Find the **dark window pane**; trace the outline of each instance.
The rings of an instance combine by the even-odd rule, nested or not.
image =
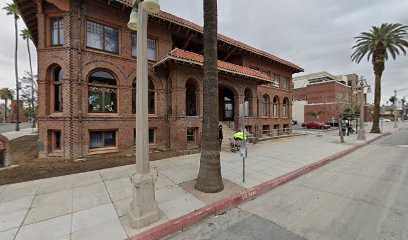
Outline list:
[[[116,80],[112,75],[107,72],[103,71],[97,71],[92,74],[89,79],[89,83],[96,84],[111,85],[115,86],[116,84]]]
[[[148,85],[149,90],[148,95],[148,113],[150,114],[154,114],[155,112],[155,87],[152,81],[150,79]]]
[[[104,147],[107,147],[116,146],[116,135],[114,131],[110,131],[108,132],[104,132]]]
[[[54,111],[58,112],[62,112],[62,85],[60,84],[54,86]]]
[[[132,55],[133,57],[137,57],[137,35],[133,33],[132,34],[131,36],[132,40],[131,38],[132,42]]]
[[[155,93],[153,92],[149,92],[148,95],[148,113],[150,114],[154,114],[155,112]]]
[[[149,90],[153,90],[154,91],[155,90],[155,86],[153,82],[150,80],[149,80],[148,84],[148,88]]]
[[[155,142],[155,130],[153,128],[149,128],[149,144],[154,144]]]
[[[106,88],[104,94],[105,98],[104,99],[104,112],[113,112],[113,113],[117,112],[117,104],[116,89],[110,89]]]
[[[267,116],[267,97],[264,95],[262,98],[262,114],[263,116]]]
[[[55,82],[63,80],[62,79],[62,71],[61,67],[57,67],[56,69],[55,67],[54,76],[54,80]]]
[[[103,137],[103,132],[91,132],[90,135],[90,148],[100,148],[104,146]]]
[[[106,27],[105,25],[105,46],[104,50],[116,53],[120,52],[119,51],[119,43],[118,45],[119,35],[118,30],[110,27]]]
[[[52,29],[52,45],[58,45],[58,38],[59,32],[58,34],[58,29]]]
[[[51,44],[54,45],[62,45],[64,42],[64,25],[63,18],[53,18],[51,21]]]
[[[147,41],[147,54],[148,60],[155,61],[157,60],[157,52],[156,41],[157,40],[148,38]],[[137,34],[133,33],[132,34],[132,55],[133,57],[137,57]]]
[[[87,46],[90,47],[98,49],[103,49],[103,25],[88,21],[87,24]]]
[[[64,42],[64,23],[62,17],[59,21],[59,43],[62,45]]]
[[[193,128],[187,128],[187,141],[190,142],[194,142],[195,140],[195,130],[197,129]]]
[[[148,49],[147,50],[148,60],[155,61],[156,61],[156,40],[150,39],[148,39],[147,44]]]
[[[116,145],[116,133],[115,131],[111,131],[101,132],[97,131],[99,132],[90,132],[90,148],[96,148],[111,147],[115,147]]]
[[[197,108],[196,103],[197,105],[196,96],[196,89],[194,85],[188,84],[186,86],[186,115],[189,116],[195,116],[197,115],[197,111],[196,110]]]
[[[136,112],[136,81],[133,81],[132,86],[132,113],[135,114]]]
[[[61,149],[61,132],[57,131],[55,133],[55,148],[57,149]]]
[[[101,88],[93,87],[89,87],[88,96],[88,111],[91,112],[102,112],[103,100],[103,95],[102,90]]]

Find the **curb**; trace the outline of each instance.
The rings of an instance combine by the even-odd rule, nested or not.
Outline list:
[[[233,195],[197,210],[157,226],[139,234],[129,238],[131,240],[158,240],[183,229],[198,222],[203,219],[239,205],[249,200],[251,200],[267,192],[296,178],[312,171],[331,162],[349,154],[360,148],[361,148],[375,141],[391,134],[392,133],[385,133],[361,144],[356,145],[340,152],[329,156],[314,163],[308,165],[258,185],[241,193]]]

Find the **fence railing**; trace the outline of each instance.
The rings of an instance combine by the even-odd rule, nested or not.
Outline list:
[[[281,128],[283,129],[279,129],[261,130],[257,131],[256,136],[257,138],[272,137],[276,137],[280,136],[297,134],[299,133],[295,130],[290,128]]]

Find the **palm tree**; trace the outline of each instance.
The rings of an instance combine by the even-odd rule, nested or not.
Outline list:
[[[398,55],[402,52],[406,56],[406,48],[408,48],[408,25],[384,23],[378,27],[373,26],[370,32],[362,32],[359,36],[355,37],[357,43],[351,48],[355,51],[351,56],[352,61],[359,63],[367,54],[367,62],[371,59],[373,66],[375,77],[375,97],[374,106],[373,123],[371,133],[380,133],[379,122],[379,118],[381,95],[381,80],[382,74],[385,68],[385,61],[388,60],[389,54],[395,60],[397,55]]]
[[[195,188],[200,191],[209,193],[222,191],[224,187],[221,174],[220,153],[220,146],[218,140],[218,126],[219,122],[218,107],[218,92],[217,39],[217,0],[203,0],[204,18],[204,31],[203,35],[204,55],[204,63],[203,67],[204,71],[203,96],[204,103],[203,108],[203,131],[201,145],[201,151],[200,166]]]
[[[326,114],[325,113],[325,111],[321,110],[319,111],[311,111],[306,113],[306,115],[311,116],[316,118],[319,123],[320,120],[320,115]]]
[[[24,40],[26,40],[27,47],[29,60],[30,69],[31,81],[31,98],[30,102],[31,108],[31,116],[32,120],[34,119],[35,112],[33,110],[35,109],[34,100],[34,77],[32,67],[31,55],[29,41],[33,39],[29,30],[25,28],[26,29],[21,30],[20,35],[23,39]],[[35,121],[33,121],[32,122],[32,128],[35,128]]]
[[[16,98],[17,102],[16,107],[16,125],[15,130],[18,131],[20,130],[19,125],[20,106],[19,101],[19,84],[18,71],[17,60],[18,40],[18,27],[17,22],[19,18],[19,13],[17,5],[14,3],[7,3],[5,7],[2,8],[6,11],[7,16],[8,15],[12,15],[14,16],[15,30],[15,45],[14,62],[15,68],[16,88]]]
[[[13,98],[13,91],[11,89],[7,88],[3,88],[1,89],[0,90],[0,99],[3,99],[5,103],[4,103],[5,105],[4,110],[4,114],[3,123],[6,123],[7,121],[7,112],[8,100],[12,100]]]

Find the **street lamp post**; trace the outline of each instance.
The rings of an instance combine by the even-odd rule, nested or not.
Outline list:
[[[371,88],[363,77],[362,75],[358,81],[357,79],[357,91],[359,91],[360,97],[360,127],[358,131],[358,133],[357,140],[361,140],[365,141],[366,139],[365,131],[364,116],[364,108],[365,104],[364,93],[364,88],[367,88],[367,92],[369,93],[371,92]]]
[[[405,105],[406,101],[405,97],[406,97],[405,95],[402,99],[402,122],[405,123],[406,112]]]
[[[133,7],[128,26],[132,30],[137,31],[137,88],[136,107],[137,111],[136,116],[136,172],[131,176],[131,180],[133,189],[133,198],[130,204],[129,219],[133,228],[140,228],[152,224],[160,219],[160,211],[155,196],[155,183],[157,179],[156,174],[150,172],[149,159],[148,136],[148,76],[147,53],[147,31],[148,13],[152,13],[160,11],[160,6],[158,0],[133,0]]]
[[[394,90],[394,101],[393,105],[395,106],[393,106],[394,112],[394,126],[392,127],[397,128],[398,128],[397,121],[397,90]]]

